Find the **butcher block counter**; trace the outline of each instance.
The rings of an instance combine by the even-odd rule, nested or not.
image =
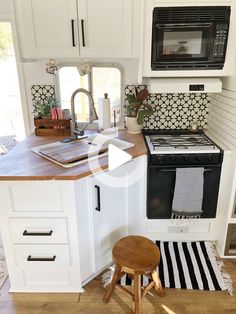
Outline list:
[[[9,180],[76,180],[87,176],[91,174],[91,163],[90,161],[90,168],[87,162],[80,165],[69,168],[64,168],[32,152],[30,148],[58,141],[63,139],[57,136],[44,136],[42,137],[32,134],[0,160],[0,181]],[[133,143],[135,146],[125,151],[133,156],[133,158],[147,154],[147,150],[143,139],[142,134],[130,134],[123,130],[119,130],[119,138],[122,140]],[[97,170],[104,169],[104,170],[108,168],[108,158],[106,157],[99,158],[100,169]],[[93,172],[96,171],[96,162],[94,164],[94,168],[92,168]]]

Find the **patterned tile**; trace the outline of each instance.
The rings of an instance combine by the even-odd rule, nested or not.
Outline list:
[[[203,129],[207,127],[207,123],[209,102],[209,98],[207,93],[200,94],[198,93],[170,93],[164,94],[150,94],[147,100],[148,103],[151,104],[154,110],[153,114],[145,118],[143,126],[144,129],[186,129],[190,128],[192,123],[196,122],[199,128]],[[135,85],[125,85],[125,101],[127,104],[127,95],[135,92]],[[147,88],[146,84],[137,86],[138,90],[142,90],[143,88]]]
[[[54,85],[32,85],[31,88],[32,101],[39,101],[39,100],[43,101],[50,97],[51,98],[55,98],[55,90]]]

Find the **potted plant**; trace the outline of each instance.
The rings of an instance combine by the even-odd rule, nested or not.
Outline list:
[[[54,98],[50,97],[43,100],[38,100],[33,103],[34,109],[33,113],[34,113],[35,134],[38,135],[70,135],[70,119],[63,119],[62,111],[58,101]]]
[[[59,106],[59,101],[54,98],[50,97],[47,98],[43,100],[38,100],[33,103],[34,110],[33,112],[36,119],[43,118],[51,118],[51,109],[52,109]]]
[[[153,112],[152,106],[151,105],[144,102],[148,97],[149,95],[148,91],[146,88],[140,91],[139,92],[136,86],[135,89],[135,94],[128,94],[127,97],[128,103],[125,107],[126,109],[126,122],[127,132],[129,133],[136,134],[141,132],[142,125],[144,121],[144,118],[149,115]]]

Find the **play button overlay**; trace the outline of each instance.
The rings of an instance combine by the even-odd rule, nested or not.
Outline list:
[[[132,156],[124,151],[120,149],[114,145],[113,144],[109,144],[108,147],[108,168],[110,171],[115,169],[131,160],[132,158]]]

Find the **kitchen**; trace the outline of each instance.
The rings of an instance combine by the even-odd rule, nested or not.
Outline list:
[[[216,241],[219,256],[230,258],[229,265],[233,265],[235,233],[234,195],[235,191],[234,161],[235,155],[235,70],[234,57],[236,53],[232,37],[234,32],[233,1],[211,1],[209,5],[217,7],[214,27],[217,31],[217,19],[222,19],[222,7],[224,19],[214,37],[218,47],[210,48],[220,54],[211,60],[206,58],[210,53],[207,44],[212,33],[209,23],[201,22],[198,31],[188,30],[198,36],[200,32],[205,35],[200,55],[184,64],[181,52],[177,64],[171,57],[170,48],[166,48],[164,56],[159,58],[157,46],[152,53],[150,49],[159,43],[152,34],[153,7],[164,7],[162,15],[178,16],[179,11],[172,14],[168,13],[168,7],[196,7],[195,1],[111,1],[108,6],[107,1],[47,1],[25,0],[20,2],[14,0],[11,7],[6,1],[0,2],[1,15],[12,16],[19,55],[19,70],[24,78],[24,89],[22,93],[25,115],[27,138],[1,161],[0,167],[2,212],[1,229],[10,280],[8,284],[13,297],[19,293],[32,292],[28,298],[37,298],[37,294],[45,292],[43,302],[50,302],[50,293],[74,293],[83,292],[83,286],[94,284],[95,277],[111,263],[111,248],[118,239],[127,234],[142,234],[153,240],[170,241]],[[147,137],[157,134],[148,134],[148,130],[192,129],[191,137],[196,134],[196,129],[204,129],[207,136],[200,140],[211,140],[207,144],[207,157],[200,147],[190,145],[196,150],[186,156],[183,142],[178,153],[151,154],[142,134],[132,134],[120,129],[119,139],[136,145],[126,150],[134,159],[107,174],[107,157],[100,158],[100,173],[94,172],[97,166],[92,163],[63,168],[31,152],[30,149],[55,141],[43,136],[29,135],[35,130],[32,99],[36,88],[41,91],[46,86],[53,86],[55,95],[61,98],[57,75],[47,73],[44,66],[53,58],[60,68],[86,64],[93,68],[105,66],[118,68],[122,72],[121,89],[121,98],[128,105],[128,95],[135,94],[135,85],[139,91],[147,88],[150,94],[146,102],[152,106],[153,113],[145,118],[143,124]],[[147,177],[152,180],[151,168],[168,170],[183,168],[179,156],[187,158],[186,166],[196,166],[196,162],[191,160],[192,155],[200,160],[196,169],[217,170],[211,175],[207,170],[203,198],[212,206],[211,214],[195,219],[171,219],[170,215],[162,217],[146,212],[146,198],[154,192],[147,189]],[[40,253],[53,258],[57,257],[53,267],[49,261],[27,261],[24,257],[35,256]],[[46,232],[53,230],[53,236],[25,236],[22,231],[39,230]],[[154,308],[165,302],[172,308],[171,301],[175,292],[169,292],[165,299],[156,298]],[[112,305],[101,305],[103,290],[101,286],[98,303],[102,312],[112,313]],[[172,41],[171,32],[160,26],[157,35]],[[122,129],[124,118],[124,110],[121,104],[117,126]],[[173,159],[170,165],[163,159],[150,164],[151,160],[164,155]],[[224,295],[225,309],[231,305],[233,313],[235,309],[233,301]],[[181,51],[186,50],[185,37],[181,35]],[[127,313],[119,306],[124,302],[116,300],[117,311]],[[64,302],[62,314],[73,309],[71,302],[67,309]],[[174,181],[169,171],[163,182]],[[176,35],[179,21],[176,17],[174,22]],[[187,296],[189,291],[182,290],[180,296]],[[102,211],[94,210],[99,207],[100,196]],[[148,310],[154,309],[143,301]],[[205,4],[202,0],[198,6],[203,8]],[[211,294],[213,304],[216,295]],[[52,18],[56,11],[54,26]],[[202,9],[203,15],[210,14]],[[197,11],[191,10],[192,17]],[[230,19],[229,35],[227,27]],[[86,291],[80,298],[86,297]],[[68,21],[65,26],[61,21]],[[177,305],[176,312],[181,312]],[[61,313],[58,307],[55,312]],[[202,68],[196,68],[200,63]]]

